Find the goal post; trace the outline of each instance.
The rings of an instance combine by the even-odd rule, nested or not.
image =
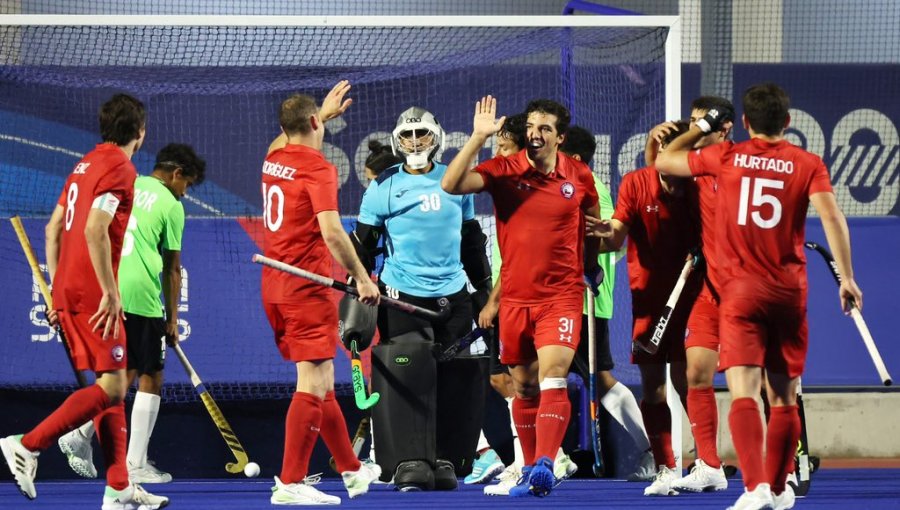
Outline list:
[[[146,145],[132,158],[140,174],[149,174],[156,151],[169,142],[190,143],[207,162],[207,181],[192,189],[184,202],[187,218],[182,263],[190,275],[190,292],[183,293],[184,319],[197,341],[190,349],[210,385],[228,385],[229,391],[217,391],[217,399],[290,394],[290,386],[278,386],[293,375],[271,347],[268,325],[258,306],[259,276],[247,262],[258,249],[261,202],[259,169],[270,141],[278,134],[277,107],[288,94],[300,91],[321,99],[338,79],[350,79],[354,103],[343,116],[326,124],[325,155],[338,169],[340,211],[349,223],[356,216],[365,187],[364,164],[371,138],[387,142],[400,112],[415,104],[436,115],[447,134],[441,160],[448,163],[471,133],[474,102],[483,95],[495,95],[502,116],[523,111],[528,101],[540,97],[573,102],[576,123],[593,132],[598,143],[592,168],[615,194],[622,175],[643,165],[643,146],[649,129],[662,120],[681,118],[681,21],[674,16],[270,16],[0,15],[0,218],[20,214],[35,240],[53,208],[66,177],[77,160],[98,142],[96,115],[100,104],[116,91],[130,93],[146,103],[148,116]],[[52,355],[55,341],[32,308],[38,305],[16,244],[0,232],[0,276],[11,291],[0,295],[0,305],[10,311],[1,321],[11,340],[0,345],[0,356],[32,370],[0,373],[0,385],[29,388],[66,385],[71,377]],[[618,375],[626,384],[638,384],[638,371],[629,364],[630,301],[624,267],[619,270],[614,319],[610,324]],[[493,230],[490,197],[478,196],[475,209],[489,233]],[[192,398],[189,385],[169,399]],[[491,157],[494,142],[489,142],[478,159]],[[572,67],[563,73],[564,49]],[[336,366],[335,374],[350,373]]]

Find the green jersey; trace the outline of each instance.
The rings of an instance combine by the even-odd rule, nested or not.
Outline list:
[[[616,253],[600,253],[598,256],[598,263],[604,272],[604,277],[603,281],[599,287],[599,295],[595,297],[595,316],[599,318],[611,319],[613,311],[613,289],[615,282],[615,271]],[[614,211],[614,207],[609,189],[599,179],[594,173],[594,183],[599,196],[600,217],[607,220],[611,219]],[[585,299],[584,313],[587,314],[587,303]]]
[[[135,192],[132,212],[125,235],[118,276],[119,286],[123,307],[126,312],[148,317],[163,317],[163,309],[161,301],[161,283],[160,274],[163,268],[162,250],[180,251],[184,226],[184,210],[182,204],[160,180],[151,176],[139,176],[135,182]]]
[[[595,299],[595,316],[600,318],[611,319],[613,311],[613,289],[615,281],[615,271],[616,253],[599,253],[598,262],[604,273],[604,279],[599,288],[599,294]],[[599,196],[600,214],[601,219],[611,219],[614,211],[611,195],[607,187],[594,175],[594,183]],[[492,282],[496,285],[500,272],[502,262],[496,237],[495,236],[492,245]],[[584,312],[587,313],[587,304],[585,299]]]

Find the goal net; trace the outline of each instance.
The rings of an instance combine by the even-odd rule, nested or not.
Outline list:
[[[74,383],[62,350],[42,316],[42,302],[7,217],[22,215],[33,245],[43,262],[43,227],[74,164],[99,141],[96,111],[113,93],[126,92],[144,101],[148,114],[146,143],[133,160],[141,174],[150,173],[156,151],[169,142],[190,143],[207,162],[207,179],[183,200],[188,217],[182,257],[186,277],[180,312],[185,350],[218,399],[288,395],[293,389],[294,368],[281,361],[260,303],[260,270],[249,258],[260,249],[260,167],[269,143],[278,134],[277,107],[286,96],[299,90],[320,100],[337,80],[350,79],[354,103],[344,116],[327,124],[324,153],[339,169],[341,213],[348,228],[353,224],[367,183],[362,170],[370,138],[387,143],[399,113],[414,104],[432,111],[447,132],[447,149],[437,158],[448,163],[470,134],[474,102],[484,94],[495,95],[501,115],[517,114],[534,98],[556,99],[573,109],[573,122],[592,131],[598,143],[591,167],[614,192],[623,174],[643,165],[642,149],[647,131],[662,119],[678,117],[678,45],[671,44],[675,17],[395,17],[65,16],[0,15],[0,194],[0,272],[5,290],[0,297],[5,342],[0,342],[0,357],[5,360],[0,386],[22,388],[66,388]],[[630,364],[630,300],[624,263],[618,265],[615,311],[610,334],[619,379],[636,384],[639,376]],[[190,391],[180,370],[168,370],[166,398],[186,398]],[[477,213],[490,233],[494,231],[490,198],[477,196]],[[349,364],[340,352],[335,364],[339,390],[349,388]],[[494,146],[487,145],[478,158],[490,158]]]

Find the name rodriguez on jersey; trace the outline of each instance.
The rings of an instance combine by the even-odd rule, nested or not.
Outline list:
[[[262,173],[268,175],[286,180],[294,180],[293,176],[298,171],[294,168],[282,165],[283,164],[267,161],[265,161],[262,169]]]

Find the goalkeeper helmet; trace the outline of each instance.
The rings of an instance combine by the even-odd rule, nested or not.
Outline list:
[[[425,168],[434,157],[438,151],[442,150],[444,145],[444,132],[439,123],[431,113],[420,107],[411,107],[402,113],[399,117],[391,138],[392,148],[395,155],[402,157],[410,168],[416,170]]]

